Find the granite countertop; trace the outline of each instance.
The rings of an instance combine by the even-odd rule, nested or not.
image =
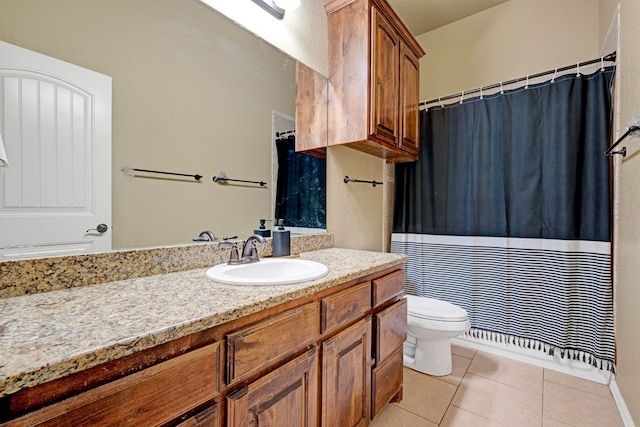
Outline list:
[[[405,262],[406,255],[333,248],[299,254],[301,258],[321,262],[329,267],[329,274],[321,279],[297,284],[274,286],[242,286],[221,284],[205,278],[205,269],[197,269],[9,298],[0,299],[0,397],[110,361],[226,322],[348,281]]]

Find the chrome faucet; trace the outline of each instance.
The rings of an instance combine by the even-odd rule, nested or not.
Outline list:
[[[202,231],[198,237],[193,239],[193,241],[198,241],[202,242],[203,241],[207,241],[214,242],[218,240],[216,236],[210,231]]]
[[[238,249],[236,242],[221,242],[221,244],[233,244],[228,264],[232,265],[237,264],[244,264],[258,262],[259,258],[256,243],[266,243],[266,240],[261,235],[253,235],[246,239],[242,250]]]
[[[255,234],[249,237],[245,242],[242,252],[241,260],[247,260],[244,262],[255,262],[259,261],[258,253],[256,245],[257,242],[262,243],[266,243],[265,238],[259,235]]]

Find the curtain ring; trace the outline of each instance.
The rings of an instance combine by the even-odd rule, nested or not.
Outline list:
[[[525,89],[528,89],[529,83],[529,75],[527,75],[525,85]]]
[[[504,83],[500,82],[500,94],[504,94],[503,84]]]
[[[441,97],[439,97],[438,100],[439,102],[441,107],[444,108],[443,102],[441,101]]]
[[[483,97],[483,88],[481,85],[480,90],[480,98],[482,101]]]
[[[580,63],[577,63],[577,72],[576,77],[580,77],[581,76],[580,69]]]
[[[556,66],[554,73],[553,78],[552,76],[551,82],[554,83],[557,76],[557,70],[558,70]]]
[[[460,104],[461,104],[463,103],[464,91],[462,91],[461,94]]]
[[[601,57],[601,71],[604,72],[605,70],[604,61],[604,57]]]

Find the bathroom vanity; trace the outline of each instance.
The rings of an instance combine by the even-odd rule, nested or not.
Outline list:
[[[402,398],[402,345],[406,336],[406,301],[403,297],[405,255],[330,248],[301,254],[301,258],[321,262],[329,267],[329,275],[309,282],[276,286],[227,285],[207,279],[203,268],[20,297],[0,299],[0,410],[2,425],[82,425],[109,424],[209,426],[277,425],[282,426],[365,426],[388,402]]]

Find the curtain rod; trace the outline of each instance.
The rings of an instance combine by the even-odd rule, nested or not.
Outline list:
[[[526,78],[519,78],[482,87],[467,91],[458,92],[458,93],[425,101],[420,102],[419,106],[422,107],[426,105],[451,99],[459,98],[464,95],[476,93],[480,92],[484,90],[489,90],[520,82],[530,79],[534,79],[540,77],[572,69],[603,62],[616,62],[616,51],[600,58],[576,64],[539,73],[527,76]]]
[[[276,137],[278,138],[282,138],[288,135],[293,134],[295,133],[295,129],[291,130],[289,130],[281,132],[276,132]]]

